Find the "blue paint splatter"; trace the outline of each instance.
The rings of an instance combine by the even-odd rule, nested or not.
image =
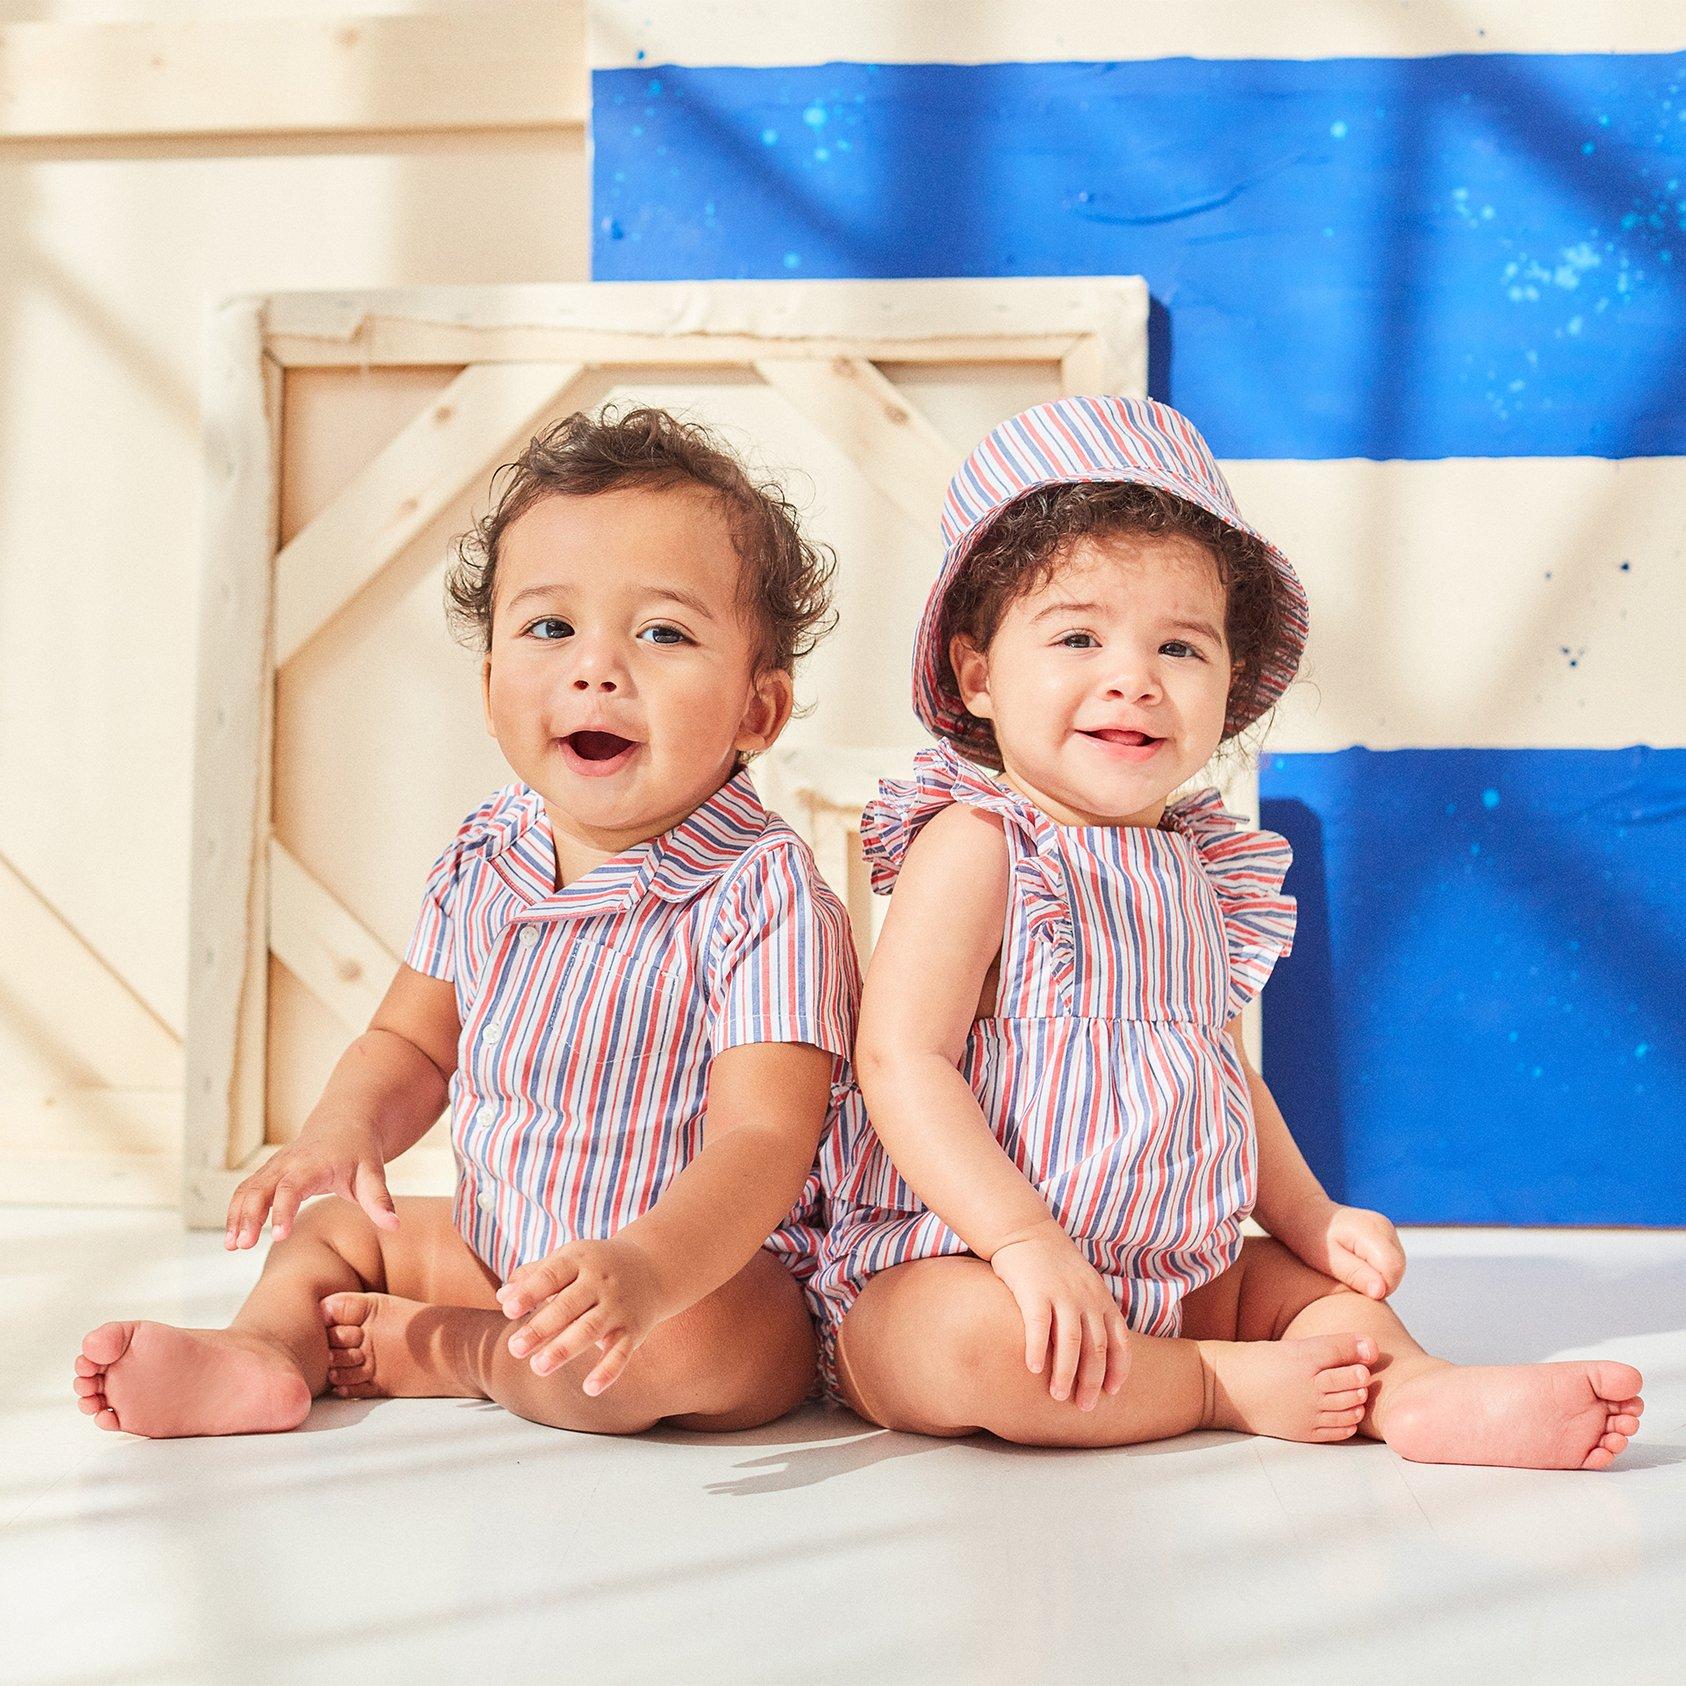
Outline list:
[[[818,104],[814,104],[807,107],[803,112],[803,121],[811,128],[818,129],[824,127],[828,120],[828,115],[824,107]]]
[[[1501,798],[1498,789],[1490,787],[1482,791],[1482,801],[1484,808],[1490,811],[1499,806]]]
[[[1686,1218],[1686,1135],[1675,1126],[1686,1099],[1686,1042],[1641,1031],[1675,1004],[1679,948],[1686,943],[1686,751],[1360,751],[1274,757],[1261,772],[1262,821],[1294,846],[1303,944],[1279,966],[1270,988],[1275,1035],[1267,1075],[1315,1169],[1338,1198],[1438,1221],[1679,1223]],[[1479,1094],[1469,1129],[1450,1140],[1433,1115]],[[1521,1046],[1555,1049],[1553,1067]],[[1304,1059],[1310,1045],[1328,1051],[1318,1063]]]
[[[1348,124],[1344,121],[1338,120],[1330,125],[1329,133],[1333,137],[1339,139],[1345,137],[1348,132]]]
[[[1674,456],[1686,451],[1686,386],[1658,374],[1681,349],[1686,261],[1676,261],[1673,234],[1686,228],[1686,102],[1675,103],[1686,54],[1484,54],[1282,62],[1168,59],[1111,63],[661,68],[659,113],[639,118],[650,69],[595,72],[593,106],[596,208],[642,234],[640,245],[596,235],[599,280],[779,275],[788,248],[814,276],[1145,274],[1157,297],[1188,318],[1164,375],[1177,404],[1200,418],[1221,457]],[[699,229],[693,207],[707,193],[718,197],[717,225]],[[1341,103],[1361,118],[1329,118]],[[1321,130],[1337,146],[1306,145]],[[943,123],[912,120],[940,108]]]

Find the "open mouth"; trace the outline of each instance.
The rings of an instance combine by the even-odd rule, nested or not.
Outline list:
[[[1084,733],[1096,740],[1116,747],[1143,750],[1150,749],[1163,742],[1163,738],[1156,737],[1137,730],[1100,729]]]
[[[1126,760],[1147,760],[1166,738],[1158,738],[1147,732],[1137,732],[1132,728],[1127,732],[1104,726],[1099,732],[1084,732],[1084,737],[1091,738],[1098,744],[1102,744]]]
[[[611,760],[633,746],[632,741],[606,731],[580,731],[568,735],[564,741],[583,759],[591,761],[606,761]]]
[[[641,745],[615,733],[599,730],[581,730],[566,735],[558,741],[569,764],[577,771],[592,775],[603,775],[617,770]]]

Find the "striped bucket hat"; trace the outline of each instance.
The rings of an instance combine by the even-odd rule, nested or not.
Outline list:
[[[977,541],[1003,508],[1025,493],[1046,485],[1085,482],[1131,482],[1157,487],[1185,499],[1263,544],[1282,586],[1283,644],[1266,668],[1252,697],[1234,701],[1223,732],[1230,737],[1264,713],[1286,689],[1298,666],[1308,628],[1308,603],[1290,561],[1242,519],[1229,489],[1199,431],[1175,409],[1150,399],[1104,396],[1064,398],[1034,407],[1000,424],[971,452],[950,483],[941,522],[946,555],[919,624],[914,653],[914,709],[929,731],[966,749],[988,748],[988,728],[966,713],[941,681],[949,669],[941,634],[945,598]]]

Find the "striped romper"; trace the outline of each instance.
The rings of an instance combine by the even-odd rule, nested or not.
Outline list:
[[[1280,835],[1242,829],[1210,788],[1169,805],[1159,828],[1061,826],[945,744],[919,753],[912,780],[885,782],[862,820],[875,891],[888,892],[921,826],[956,801],[1000,818],[1010,854],[1009,890],[994,1014],[974,1022],[959,1066],[998,1140],[1113,1291],[1132,1330],[1165,1337],[1179,1333],[1182,1297],[1232,1264],[1255,1193],[1255,1146],[1250,1092],[1226,1023],[1257,993],[1294,934],[1295,903],[1280,891],[1291,853]],[[852,1089],[821,1159],[830,1223],[808,1294],[820,1313],[826,1385],[836,1391],[835,1331],[873,1274],[907,1261],[968,1252],[963,1242],[921,1202],[893,1167]]]
[[[454,983],[461,1024],[457,1069],[450,1082],[451,1134],[457,1170],[454,1223],[470,1247],[500,1279],[572,1239],[605,1239],[647,1211],[703,1146],[710,1063],[721,1050],[753,1042],[804,1042],[836,1055],[828,1128],[845,1093],[859,991],[858,970],[845,909],[821,879],[808,845],[760,804],[747,772],[740,771],[674,829],[610,859],[558,890],[551,828],[542,797],[521,782],[499,791],[468,817],[433,869],[405,960],[413,969]],[[818,1172],[765,1245],[802,1281],[813,1271],[818,1234]]]

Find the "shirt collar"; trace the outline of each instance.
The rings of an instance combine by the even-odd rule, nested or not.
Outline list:
[[[755,791],[747,769],[740,770],[672,829],[599,864],[563,889],[554,888],[555,857],[552,834],[543,799],[531,787],[519,786],[507,813],[488,825],[484,843],[488,860],[500,877],[535,913],[574,914],[625,911],[646,893],[679,904],[705,891],[762,833],[769,818]]]

